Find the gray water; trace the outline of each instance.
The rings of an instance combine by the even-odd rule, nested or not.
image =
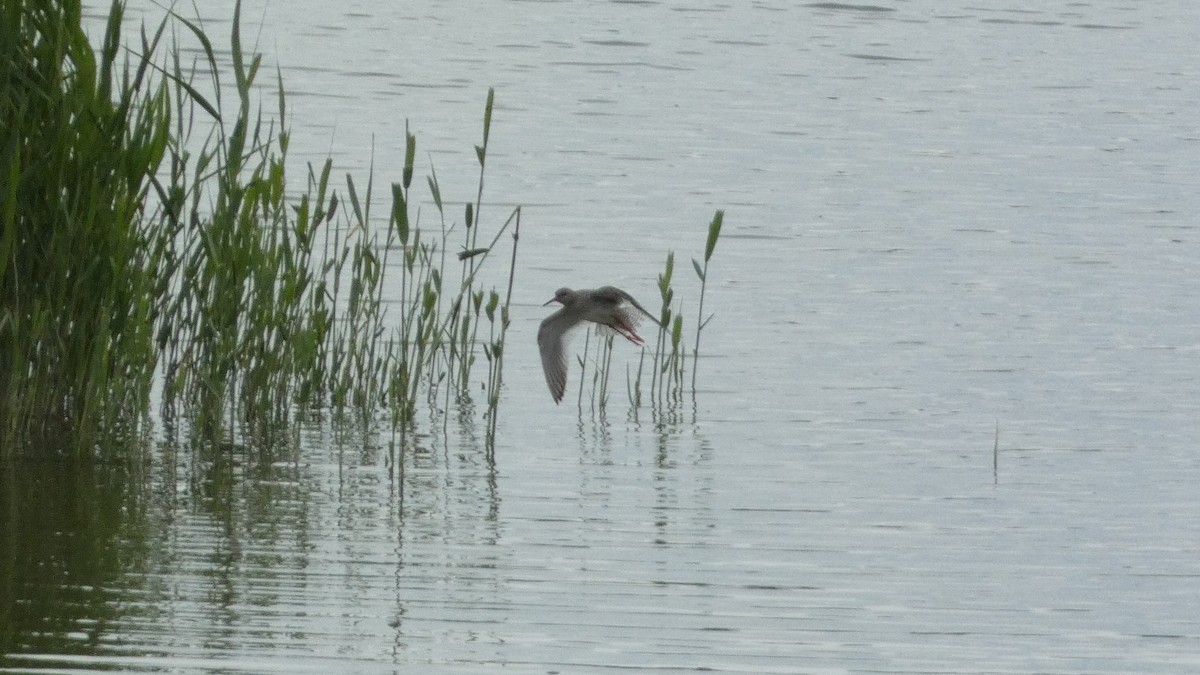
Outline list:
[[[418,137],[420,158],[434,161],[447,200],[473,200],[481,115],[488,86],[497,90],[483,219],[495,224],[523,204],[521,249],[498,440],[489,458],[475,416],[453,414],[445,435],[434,420],[393,456],[383,436],[336,438],[319,427],[302,431],[296,451],[278,457],[244,448],[175,455],[151,446],[141,474],[32,465],[6,469],[3,669],[268,672],[594,672],[618,670],[859,673],[1200,672],[1200,293],[1200,194],[1200,52],[1194,47],[1200,6],[1188,2],[966,3],[839,3],[493,2],[479,3],[247,3],[243,34],[283,70],[296,162],[321,161],[332,149],[338,173],[366,174],[373,153],[377,181],[399,177],[405,119]],[[692,313],[698,291],[688,260],[702,253],[707,220],[723,207],[726,227],[711,265],[696,398],[670,411],[630,410],[619,389],[604,418],[574,405],[579,372],[572,371],[567,402],[555,407],[543,383],[533,337],[555,287],[618,284],[652,307],[666,251],[677,250],[677,294]],[[204,5],[209,31],[228,30],[231,2]],[[618,344],[614,368],[637,363],[636,347]]]

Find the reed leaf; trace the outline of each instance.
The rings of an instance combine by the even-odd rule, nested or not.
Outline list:
[[[724,214],[724,210],[717,210],[710,224],[705,249],[704,259],[706,264],[710,260],[714,252],[719,237],[723,222]]]
[[[393,183],[392,188],[393,205],[392,208],[392,223],[394,223],[397,229],[397,233],[401,245],[407,246],[409,237],[409,222],[407,210],[407,204],[404,192],[404,188],[401,184]]]
[[[405,137],[406,141],[405,158],[402,177],[402,183],[405,190],[409,189],[413,177],[416,146],[416,138],[413,134],[409,132],[407,120],[405,126]]]

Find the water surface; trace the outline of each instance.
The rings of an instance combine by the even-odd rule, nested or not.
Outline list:
[[[447,200],[472,200],[485,90],[496,87],[484,223],[525,205],[514,318],[497,446],[489,459],[478,422],[454,416],[445,437],[431,424],[394,454],[381,435],[337,438],[320,428],[300,430],[294,448],[268,453],[251,447],[172,453],[154,447],[140,473],[37,466],[4,468],[2,666],[8,669],[335,672],[594,672],[624,669],[736,672],[1196,672],[1200,667],[1199,349],[1200,105],[1193,34],[1200,11],[1185,3],[1070,3],[1041,8],[933,3],[759,3],[749,5],[641,2],[400,3],[246,3],[245,30],[284,72],[296,163],[319,161],[333,148],[339,172],[366,173],[372,154],[380,181],[399,176],[405,119],[418,135],[421,156],[435,163]],[[697,294],[687,259],[702,252],[705,226],[716,208],[726,208],[726,229],[712,263],[698,395],[676,410],[629,413],[619,394],[603,420],[571,403],[551,404],[534,353],[535,330],[555,287],[618,284],[652,306],[666,250],[679,252],[677,294],[692,312]],[[232,3],[205,3],[209,30],[227,30]],[[617,345],[617,367],[637,358],[631,345]]]

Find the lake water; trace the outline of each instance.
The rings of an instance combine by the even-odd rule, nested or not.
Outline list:
[[[399,177],[405,119],[418,137],[422,173],[433,159],[447,201],[473,201],[482,112],[488,86],[497,90],[483,218],[487,228],[523,204],[522,238],[498,439],[489,458],[476,417],[453,415],[445,435],[431,427],[393,454],[384,439],[300,429],[296,450],[279,455],[244,447],[180,453],[153,444],[138,472],[27,463],[3,469],[0,517],[0,671],[525,672],[1200,673],[1200,120],[1200,4],[1185,2],[960,3],[642,2],[247,2],[242,33],[283,70],[297,164],[335,154],[336,172],[365,176],[373,150],[377,181]],[[678,409],[630,413],[619,389],[604,419],[575,405],[576,370],[564,405],[554,406],[543,383],[533,338],[555,287],[615,284],[657,307],[655,281],[668,250],[677,250],[677,294],[693,314],[698,291],[688,259],[702,253],[707,221],[722,207],[726,225],[711,266],[697,395]],[[214,35],[228,30],[232,2],[204,2],[203,16]],[[636,347],[617,344],[615,369],[637,361]],[[131,8],[131,18],[157,22],[161,9]]]

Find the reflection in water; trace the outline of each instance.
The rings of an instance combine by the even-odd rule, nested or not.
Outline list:
[[[676,427],[669,429],[663,425],[658,432],[656,457],[654,514],[656,533],[655,544],[659,546],[671,546],[685,541],[697,546],[702,539],[707,546],[720,546],[710,533],[716,526],[712,500],[715,490],[712,462],[712,446],[696,427]],[[692,435],[690,442],[680,443],[678,437],[681,432]]]
[[[16,459],[0,464],[0,655],[26,651],[69,654],[88,654],[105,641],[107,632],[126,610],[122,605],[126,576],[144,570],[150,558],[147,526],[147,495],[143,479],[124,466],[103,465],[85,461]]]
[[[624,424],[614,424],[600,411],[590,420],[582,413],[577,424],[580,462],[579,509],[592,521],[607,522],[611,528],[627,528],[638,519],[637,513],[644,514],[643,525],[651,543],[663,550],[656,555],[655,574],[642,582],[653,585],[672,585],[697,573],[691,564],[680,564],[680,546],[704,558],[706,551],[719,549],[722,544],[713,537],[717,526],[713,501],[716,490],[712,446],[694,420],[696,400],[692,399],[652,407],[642,412],[650,419],[642,423],[638,409],[628,411]],[[639,505],[631,508],[628,493],[621,488],[631,483],[648,487],[648,493],[634,498]]]
[[[193,668],[232,652],[264,655],[297,648],[316,655],[361,657],[352,645],[370,635],[374,650],[399,651],[410,641],[427,639],[424,629],[410,630],[405,617],[442,604],[450,597],[496,596],[494,570],[501,554],[487,551],[500,543],[497,467],[472,428],[457,428],[475,441],[448,441],[440,433],[410,435],[403,449],[377,440],[375,433],[329,432],[318,426],[300,431],[292,441],[258,447],[236,444],[180,446],[163,442],[157,450],[166,461],[149,463],[147,473],[88,463],[12,461],[0,470],[0,655],[0,666],[30,662],[54,664],[72,654],[87,658],[70,662],[150,669],[170,664]],[[455,592],[464,577],[478,579]]]
[[[86,464],[28,463],[4,466],[0,585],[4,600],[2,666],[204,671],[237,659],[242,671],[384,671],[391,665],[480,671],[535,662],[563,672],[616,666],[792,672],[798,652],[866,667],[886,662],[893,648],[924,669],[953,660],[964,630],[976,639],[1036,638],[1045,650],[1064,637],[1081,646],[1111,619],[1090,598],[1097,577],[1142,616],[1138,627],[1187,643],[1195,624],[1175,613],[1153,616],[1157,595],[1144,589],[1174,587],[1183,599],[1195,552],[1130,524],[1151,521],[1192,494],[1193,486],[1117,467],[1124,483],[1106,480],[1100,453],[1065,460],[1073,475],[1040,458],[1040,470],[1073,479],[1054,483],[1014,465],[1013,482],[998,493],[983,471],[970,483],[951,462],[910,467],[912,454],[869,447],[790,446],[781,462],[775,448],[708,437],[725,429],[650,416],[659,422],[581,420],[577,435],[547,452],[504,444],[493,461],[475,438],[413,432],[404,446],[391,447],[369,432],[331,434],[315,425],[282,446],[161,447],[144,474]],[[1161,501],[1147,501],[1137,483],[1152,478]],[[896,594],[917,596],[913,606],[891,605]],[[1195,528],[1185,512],[1169,529]]]

